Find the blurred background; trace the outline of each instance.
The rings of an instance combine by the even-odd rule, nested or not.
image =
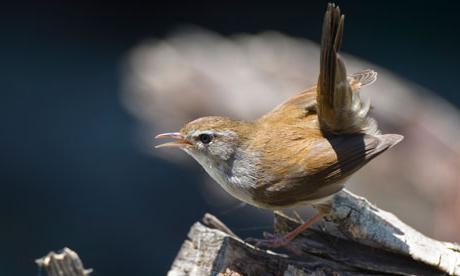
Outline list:
[[[197,1],[163,3],[132,1],[124,3],[46,1],[33,2],[11,1],[2,3],[0,21],[1,92],[0,111],[2,119],[0,139],[0,275],[37,275],[34,259],[65,246],[77,250],[87,267],[95,268],[94,275],[161,275],[166,273],[191,225],[206,212],[214,213],[242,237],[255,236],[271,229],[271,214],[239,203],[225,195],[190,158],[179,152],[153,151],[153,135],[165,131],[175,131],[185,122],[202,115],[230,115],[236,118],[252,119],[268,111],[283,99],[315,83],[319,59],[318,44],[326,1],[240,3],[216,1],[203,2]],[[361,94],[371,99],[383,131],[405,134],[404,142],[372,162],[350,180],[350,189],[396,215],[423,233],[438,239],[460,242],[460,104],[457,84],[458,64],[460,60],[457,12],[460,3],[447,1],[411,1],[393,3],[385,1],[337,1],[347,17],[343,50],[350,73],[370,67],[379,72],[379,80]]]

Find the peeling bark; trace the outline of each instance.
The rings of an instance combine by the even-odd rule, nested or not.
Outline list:
[[[438,241],[427,237],[405,224],[392,214],[377,208],[364,199],[344,190],[335,196],[331,213],[325,220],[304,232],[291,243],[295,250],[296,254],[283,250],[270,251],[261,249],[245,242],[214,216],[206,214],[201,222],[196,222],[191,228],[168,274],[169,276],[188,275],[211,275],[228,276],[251,275],[277,275],[292,276],[317,275],[460,275],[460,248],[458,244]],[[36,261],[40,268],[46,271],[48,276],[87,276],[92,271],[85,269],[76,252],[65,247],[60,253],[52,252]],[[275,212],[275,232],[282,235],[298,226],[299,222],[281,213]]]
[[[58,253],[52,251],[45,256],[41,258],[36,260],[36,264],[38,265],[40,270],[45,270],[48,276],[85,276],[89,275],[92,271],[92,269],[85,269],[77,253],[72,250],[68,248],[64,248]]]
[[[257,248],[239,238],[219,220],[211,215],[206,214],[202,222],[197,222],[193,225],[168,274],[169,276],[182,275],[338,275],[374,275],[379,274],[402,275],[460,275],[460,245],[434,240],[425,236],[402,222],[393,214],[379,209],[364,199],[344,190],[335,197],[331,213],[321,228],[317,225],[308,230],[291,243],[298,251],[296,255],[290,252],[277,253]],[[275,213],[275,231],[281,234],[291,230],[300,224],[299,222],[280,213]]]

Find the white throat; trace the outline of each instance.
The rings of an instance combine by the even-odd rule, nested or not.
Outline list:
[[[252,199],[250,192],[251,188],[256,185],[257,174],[256,165],[258,161],[256,157],[243,157],[241,152],[237,152],[232,159],[224,161],[225,160],[217,160],[210,158],[201,152],[197,152],[184,149],[187,153],[193,157],[205,170],[222,188],[236,198],[251,205],[258,206]]]

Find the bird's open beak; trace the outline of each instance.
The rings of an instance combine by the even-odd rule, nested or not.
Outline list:
[[[177,139],[176,141],[164,143],[159,145],[155,146],[155,148],[170,147],[177,147],[181,148],[183,147],[193,145],[188,141],[187,141],[183,135],[181,133],[177,132],[172,132],[174,133],[165,133],[155,136],[155,139],[164,138],[168,138]]]

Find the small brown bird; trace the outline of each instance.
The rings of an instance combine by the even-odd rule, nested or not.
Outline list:
[[[321,46],[320,73],[317,86],[313,87],[290,98],[267,114],[254,121],[238,121],[223,117],[203,117],[186,124],[179,132],[159,134],[156,138],[173,138],[177,141],[162,144],[156,147],[178,147],[196,159],[209,175],[229,193],[240,200],[257,207],[275,210],[306,203],[315,206],[319,213],[293,231],[282,237],[271,236],[264,240],[257,240],[257,245],[267,247],[277,247],[287,245],[291,240],[329,212],[332,196],[343,189],[345,181],[355,172],[371,160],[402,140],[403,136],[395,134],[382,135],[378,129],[376,121],[368,116],[370,105],[369,101],[363,104],[359,96],[359,89],[376,81],[377,73],[371,70],[367,70],[348,76],[344,63],[338,54],[342,39],[344,20],[339,8],[329,3],[324,19]]]

